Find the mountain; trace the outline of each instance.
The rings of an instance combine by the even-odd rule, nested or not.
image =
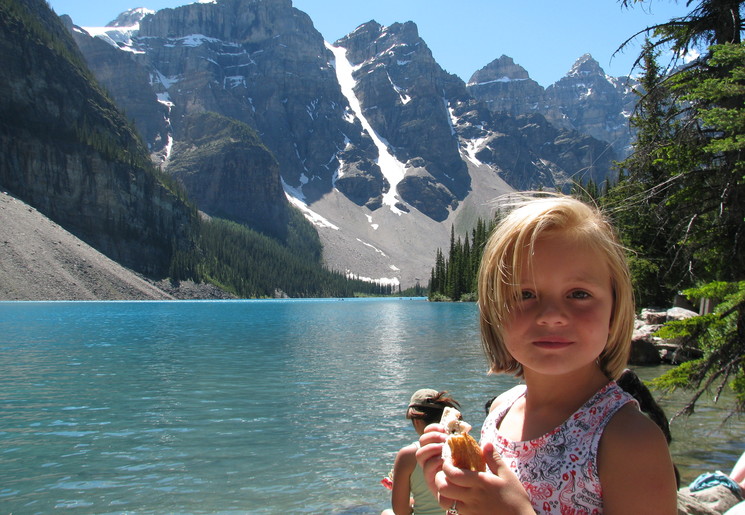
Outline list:
[[[188,251],[191,244],[189,234],[196,212],[156,174],[134,128],[121,113],[89,72],[82,56],[60,21],[42,0],[10,1],[0,3],[0,51],[4,57],[0,77],[0,181],[2,187],[114,260],[138,272],[155,276],[167,275],[173,250]]]
[[[89,41],[103,59],[101,67],[112,77],[121,72],[121,87],[111,89],[136,101],[127,106],[141,115],[134,126],[91,73],[70,32],[73,24],[56,16],[43,0],[1,0],[0,5],[0,43],[5,65],[0,72],[0,212],[4,258],[0,266],[0,297],[18,299],[63,299],[204,298],[292,296],[347,296],[352,294],[389,292],[390,286],[354,280],[321,264],[321,242],[313,226],[285,198],[276,159],[249,125],[211,112],[190,112],[178,121],[183,137],[174,145],[167,108],[150,89],[149,76],[125,68],[123,55],[108,53],[108,44]],[[244,187],[249,181],[253,192],[283,199],[284,203],[230,204],[234,211],[216,212],[215,190],[219,196]],[[199,199],[212,214],[198,211],[184,193],[184,183],[204,194]],[[160,147],[146,147],[136,127],[153,127],[152,141],[166,136]],[[171,147],[178,149],[166,174],[152,162],[170,156]],[[276,232],[270,237],[247,227],[249,221]],[[138,93],[126,89],[143,81],[146,87]],[[244,223],[223,220],[219,216],[230,216]],[[161,110],[153,114],[148,108],[154,105]]]
[[[629,153],[632,137],[627,121],[639,99],[635,91],[639,83],[631,77],[613,77],[606,75],[597,61],[588,53],[577,60],[565,77],[545,89],[530,78],[527,71],[507,56],[501,56],[473,74],[468,83],[468,89],[475,99],[482,100],[494,113],[506,113],[513,116],[541,114],[555,127],[579,132],[611,144],[619,157],[625,157]]]
[[[494,198],[517,189],[564,188],[574,179],[602,182],[612,174],[612,161],[618,157],[611,146],[569,124],[552,123],[549,111],[497,110],[460,79],[439,67],[412,21],[384,27],[372,20],[334,43],[325,42],[306,14],[294,8],[290,0],[221,0],[156,11],[130,10],[105,28],[82,28],[66,22],[93,73],[132,120],[161,169],[179,179],[201,210],[227,216],[280,240],[283,236],[284,214],[293,205],[315,224],[323,246],[324,262],[332,269],[409,286],[428,277],[435,251],[448,245],[451,226],[460,234],[470,230],[478,217],[490,218],[495,208]],[[202,130],[207,119],[211,131]]]

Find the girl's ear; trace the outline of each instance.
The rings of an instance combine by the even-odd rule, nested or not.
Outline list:
[[[418,419],[414,418],[416,419],[412,419],[412,421],[414,428],[419,435],[423,434],[425,428],[428,424],[422,419]]]

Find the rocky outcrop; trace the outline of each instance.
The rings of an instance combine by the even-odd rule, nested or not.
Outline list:
[[[168,171],[184,185],[190,198],[206,213],[212,216],[232,220],[249,226],[280,241],[286,241],[290,206],[284,195],[276,159],[262,143],[253,129],[238,121],[213,113],[188,114],[181,123],[174,151],[174,156]]]
[[[540,112],[541,107],[544,102],[544,88],[530,78],[528,73],[525,69],[514,62],[512,58],[503,55],[472,75],[468,83],[469,92],[476,98],[484,102],[491,111],[498,113],[506,113],[512,116],[517,116]]]
[[[222,0],[216,3],[196,3],[152,13],[129,13],[103,32],[71,27],[93,70],[126,113],[139,113],[134,121],[150,148],[154,160],[185,183],[201,209],[253,225],[259,212],[249,213],[253,206],[280,205],[274,228],[253,227],[277,235],[286,193],[321,230],[340,231],[322,238],[326,246],[345,245],[325,252],[333,265],[369,278],[382,269],[413,280],[425,276],[437,248],[447,244],[449,228],[492,216],[492,199],[508,189],[566,188],[573,180],[602,182],[613,173],[614,154],[608,144],[576,131],[552,126],[540,113],[496,112],[471,95],[464,81],[440,68],[412,22],[385,27],[371,20],[332,44],[326,44],[306,14],[293,8],[290,0]],[[276,179],[259,180],[256,174],[224,176],[226,170],[238,171],[238,153],[208,160],[184,139],[192,116],[207,112],[216,113],[252,128],[278,163],[284,192],[270,186]],[[412,241],[424,227],[438,232],[413,254]],[[95,34],[109,43],[111,51],[125,55],[116,60],[99,46],[83,40]],[[520,80],[527,74],[505,60],[502,70],[491,70]],[[401,271],[400,261],[416,261],[417,271]],[[207,169],[223,174],[213,180],[205,179]],[[133,67],[129,79],[119,80],[128,64]],[[264,165],[245,164],[239,168],[257,171]],[[207,165],[201,170],[186,170],[198,162]],[[143,112],[144,105],[154,106],[151,113]]]
[[[668,341],[655,336],[655,332],[659,330],[664,323],[676,320],[684,320],[698,315],[698,313],[679,307],[675,307],[665,310],[643,309],[635,322],[635,327],[632,339],[630,363],[634,365],[656,365],[662,363],[680,364],[680,363],[701,357],[702,353],[696,346],[694,342],[680,341]]]
[[[559,127],[577,130],[583,133],[612,144],[614,148],[622,156],[628,154],[632,135],[627,121],[639,99],[633,88],[637,83],[627,77],[616,78],[607,76],[593,56],[586,54],[577,60],[567,75],[554,84],[545,89],[545,116],[552,123]]]
[[[398,160],[406,166],[406,172],[398,187],[398,192],[403,200],[437,221],[445,220],[449,212],[470,191],[470,176],[460,155],[458,141],[454,138],[448,107],[448,98],[463,88],[461,80],[442,70],[421,38],[414,23],[397,23],[385,28],[371,20],[334,44],[347,50],[346,57],[354,67],[355,93],[361,104],[365,117],[377,134],[387,142]]]
[[[174,9],[165,9],[143,19],[133,44],[146,66],[151,70],[153,90],[172,106],[171,118],[177,138],[179,121],[189,113],[209,111],[231,117],[255,129],[279,162],[283,179],[311,202],[331,190],[341,151],[363,139],[360,126],[345,119],[347,103],[340,90],[329,51],[307,15],[293,8],[290,0],[227,0],[214,4],[192,4]],[[356,151],[365,158],[365,147],[364,143]]]
[[[612,177],[612,168],[616,155],[608,144],[574,131],[558,129],[539,114],[512,117],[503,113],[493,113],[474,100],[456,103],[452,110],[456,129],[461,136],[462,146],[474,162],[483,163],[495,169],[505,181],[518,190],[533,190],[545,188],[562,190],[568,188],[572,181],[585,182],[592,179],[597,185]]]
[[[717,485],[707,489],[696,491],[692,491],[687,487],[681,488],[678,492],[677,515],[735,515],[738,513],[742,514],[745,508],[742,504],[743,496],[735,493],[727,487],[721,485]]]
[[[75,44],[60,21],[42,0],[5,2],[0,18],[0,51],[4,56],[0,76],[0,186],[31,205],[111,258],[139,272],[155,275],[167,273],[174,245],[189,245],[188,231],[194,215],[193,210],[159,181],[133,128],[120,113],[91,77]]]
[[[212,110],[253,127],[278,160],[283,181],[309,205],[336,188],[356,204],[374,211],[383,205],[382,196],[395,188],[403,213],[414,208],[437,221],[444,221],[471,192],[471,179],[462,150],[476,145],[455,115],[459,105],[474,103],[463,81],[440,68],[412,22],[383,27],[372,20],[333,44],[346,50],[345,57],[353,67],[353,91],[362,113],[354,113],[338,82],[336,61],[307,16],[285,0],[229,0],[215,4],[193,4],[144,16],[125,44],[123,37],[116,49],[128,48],[129,60],[149,71],[152,89],[169,108],[175,142],[179,136],[178,124],[189,113]],[[479,142],[488,136],[493,140],[492,155],[483,159],[515,187],[561,187],[577,174],[607,176],[613,156],[606,151],[607,145],[560,129],[547,135],[533,129],[537,121],[517,122],[498,117],[474,121],[482,130],[471,135]],[[380,168],[380,149],[376,137],[403,167],[403,176],[392,184]],[[88,60],[100,80],[107,84],[113,79],[104,66],[101,74],[95,53]],[[135,90],[129,96],[117,96],[127,111],[136,108]],[[161,140],[149,142],[155,150]],[[368,122],[373,134],[362,125]]]
[[[106,87],[106,91],[119,106],[126,106],[126,114],[148,145],[150,153],[156,156],[158,165],[166,156],[170,127],[168,106],[158,101],[158,97],[150,86],[150,75],[148,69],[136,58],[136,54],[129,52],[122,52],[101,38],[93,37],[82,29],[74,26],[69,16],[61,16],[63,21],[84,55],[90,68],[95,70],[96,79]],[[135,20],[125,17],[116,23],[131,22]]]

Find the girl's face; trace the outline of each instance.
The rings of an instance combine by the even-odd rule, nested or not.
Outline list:
[[[608,337],[613,306],[613,295],[610,271],[605,257],[599,252],[563,237],[560,233],[541,236],[536,242],[533,255],[524,257],[519,279],[522,296],[504,327],[504,342],[511,355],[523,365],[526,376],[532,372],[549,375],[561,375],[584,369],[597,368],[595,361],[605,347]]]

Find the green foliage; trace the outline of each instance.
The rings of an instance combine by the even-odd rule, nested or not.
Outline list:
[[[735,409],[739,411],[745,410],[745,281],[735,283],[717,282],[706,284],[698,288],[689,289],[683,292],[689,299],[708,298],[718,303],[713,313],[668,323],[656,334],[664,338],[684,338],[688,341],[695,341],[704,353],[703,358],[682,364],[652,382],[654,387],[667,390],[679,388],[695,390],[694,396],[684,408],[683,413],[693,413],[696,402],[703,393],[713,388],[718,396],[725,389],[731,390],[735,396]]]
[[[729,387],[735,394],[735,411],[745,409],[745,375],[743,371],[743,351],[745,347],[745,282],[745,125],[745,47],[742,43],[743,19],[742,0],[691,0],[686,4],[691,10],[686,16],[639,31],[620,47],[644,32],[650,37],[635,64],[643,63],[645,74],[642,80],[644,92],[631,123],[637,133],[633,156],[622,163],[619,185],[610,192],[609,204],[616,207],[615,220],[625,244],[636,251],[637,261],[631,263],[635,278],[652,282],[652,287],[636,290],[646,300],[680,288],[690,298],[707,298],[719,303],[713,313],[666,325],[658,334],[697,346],[703,351],[703,358],[678,366],[654,382],[657,387],[694,389],[695,393],[683,412],[692,413],[697,399],[712,386],[719,393]],[[661,49],[673,49],[672,55],[683,55],[696,46],[705,50],[700,58],[667,74],[660,71],[655,60]],[[618,0],[627,8],[647,0]]]
[[[671,142],[671,149],[680,149],[670,157],[670,163],[681,170],[671,178],[678,184],[666,199],[668,207],[684,215],[684,223],[677,232],[680,243],[699,281],[729,280],[741,280],[745,264],[745,170],[745,46],[741,44],[712,45],[707,61],[669,78],[670,88],[689,109],[685,112],[687,122]]]
[[[291,248],[237,223],[219,219],[200,222],[196,245],[192,250],[174,252],[169,276],[175,280],[191,279],[196,281],[212,283],[242,298],[260,298],[271,297],[281,292],[290,297],[352,297],[358,294],[377,295],[390,295],[395,293],[394,286],[348,278],[343,274],[326,269],[321,263],[316,249],[311,246]]]
[[[292,208],[289,211],[288,232],[286,240],[286,247],[297,254],[304,257],[310,262],[320,265],[322,258],[322,245],[318,233],[314,227],[303,215],[299,210]]]
[[[699,371],[704,363],[704,359],[698,359],[685,362],[671,369],[663,375],[652,380],[651,384],[654,388],[668,391],[680,388],[688,388],[690,385],[690,376]]]
[[[32,12],[32,5],[27,2],[16,0],[0,0],[0,14],[5,20],[6,25],[23,29],[17,32],[28,36],[39,42],[51,52],[76,67],[76,72],[88,78],[91,82],[95,83],[93,77],[80,53],[75,50],[74,46],[67,45],[65,41],[51,32],[46,24],[39,18],[38,13]]]
[[[654,47],[670,47],[672,54],[677,56],[689,54],[692,49],[701,46],[730,43],[740,44],[741,40],[741,33],[743,29],[742,8],[742,0],[687,0],[685,5],[692,10],[685,16],[672,19],[667,22],[643,29],[633,36],[622,45],[621,49],[635,37],[642,33],[654,33],[656,41]],[[618,0],[625,7],[632,7],[637,4],[645,4],[651,0]]]
[[[646,90],[631,121],[637,132],[633,155],[620,164],[619,182],[604,200],[604,205],[611,213],[625,245],[634,251],[639,262],[631,263],[636,285],[644,282],[646,286],[637,289],[640,304],[657,305],[668,302],[676,291],[701,282],[740,280],[745,269],[745,141],[745,45],[726,44],[711,47],[709,58],[671,76],[662,76],[655,63],[655,55],[648,44],[645,49],[643,86]]]
[[[415,286],[399,291],[399,296],[410,297],[420,297],[427,296],[428,292],[426,288],[422,287],[418,281]]]
[[[660,69],[657,64],[657,54],[648,40],[644,45],[643,74],[640,81],[639,101],[629,123],[635,130],[634,152],[620,164],[618,183],[611,187],[601,201],[605,211],[609,212],[624,245],[631,250],[629,254],[629,264],[637,304],[643,306],[668,306],[681,282],[683,268],[671,266],[678,255],[678,238],[670,235],[670,227],[676,225],[672,218],[676,215],[667,209],[665,198],[671,186],[667,179],[676,172],[668,165],[669,142],[678,124],[677,116],[679,108],[671,98]]]
[[[454,300],[467,301],[476,301],[478,271],[484,247],[489,234],[499,219],[499,215],[489,223],[479,218],[471,234],[471,240],[466,236],[462,241],[460,237],[455,238],[454,231],[451,227],[451,234],[449,252],[446,259],[441,249],[436,250],[435,265],[432,270],[430,279],[428,296],[430,301],[450,301]]]

